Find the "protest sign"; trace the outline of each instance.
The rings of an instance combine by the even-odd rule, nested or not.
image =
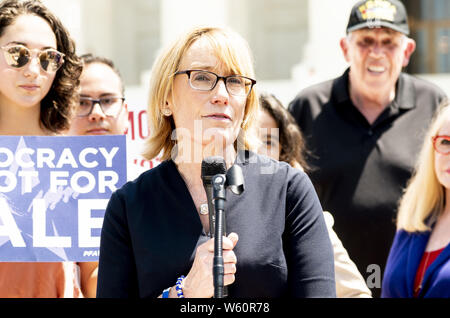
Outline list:
[[[131,102],[127,104],[129,112],[128,120],[127,141],[127,148],[128,168],[127,172],[128,180],[133,180],[143,172],[153,168],[160,163],[160,158],[154,158],[150,160],[145,159],[142,155],[144,148],[144,143],[149,134],[147,121],[148,121],[146,109],[140,105],[137,101],[145,99],[145,97],[140,95],[135,96],[129,92],[128,96],[131,95],[131,99],[136,101],[136,103]]]
[[[127,180],[126,136],[78,136],[70,137],[2,136],[0,146],[0,261],[50,262],[63,261],[98,261],[101,228],[106,207],[112,192],[121,187]]]

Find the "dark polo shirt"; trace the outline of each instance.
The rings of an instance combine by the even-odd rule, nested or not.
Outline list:
[[[350,98],[348,84],[348,69],[341,77],[305,89],[290,103],[289,110],[299,125],[305,137],[308,151],[307,161],[314,168],[309,173],[324,210],[331,212],[335,220],[334,229],[363,276],[367,281],[374,295],[379,297],[382,277],[373,276],[377,268],[370,264],[378,264],[382,275],[395,232],[395,219],[398,201],[407,182],[410,177],[427,128],[438,105],[445,97],[445,93],[432,84],[409,75],[402,73],[397,82],[395,99],[380,115],[373,124],[369,124],[365,118],[353,104]]]

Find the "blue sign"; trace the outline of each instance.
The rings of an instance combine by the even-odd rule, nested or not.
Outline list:
[[[112,193],[126,182],[126,136],[76,136],[72,137],[0,136],[0,262],[49,262],[72,261],[97,261],[99,256],[100,236],[105,210]]]

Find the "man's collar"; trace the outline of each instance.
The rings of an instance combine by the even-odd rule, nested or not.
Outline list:
[[[399,77],[396,84],[396,94],[394,100],[390,105],[393,105],[401,109],[410,109],[415,107],[415,103],[416,97],[414,87],[410,76],[402,72]],[[349,74],[350,68],[347,68],[343,75],[333,81],[332,90],[332,97],[338,104],[350,102],[349,87]]]
[[[397,106],[401,109],[410,109],[415,107],[416,95],[412,81],[411,77],[404,73],[400,73],[400,75],[396,85],[396,95],[394,101]]]
[[[343,75],[334,80],[332,86],[332,99],[336,101],[339,104],[348,102],[350,100],[349,89],[349,74],[350,68],[347,68]]]

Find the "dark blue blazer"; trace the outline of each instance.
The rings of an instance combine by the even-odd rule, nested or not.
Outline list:
[[[252,153],[242,152],[237,163],[242,169],[245,181],[245,192],[241,195],[228,194],[226,202],[226,229],[228,233],[234,232],[239,235],[239,241],[233,250],[237,257],[235,282],[228,287],[228,296],[234,298],[336,297],[333,252],[319,200],[307,175],[285,163]],[[129,182],[112,195],[106,211],[101,235],[97,297],[115,298],[158,297],[164,289],[175,284],[179,276],[189,273],[195,257],[197,246],[208,240],[188,188],[172,160],[167,160],[140,175],[135,181]]]
[[[382,286],[382,297],[390,298],[400,298],[398,297],[412,298],[414,294],[414,282],[417,271],[431,233],[430,231],[417,233],[410,233],[400,229],[396,234],[391,248],[384,274]],[[422,289],[418,296],[420,298],[450,298],[450,245],[449,243],[427,270],[424,277]]]

